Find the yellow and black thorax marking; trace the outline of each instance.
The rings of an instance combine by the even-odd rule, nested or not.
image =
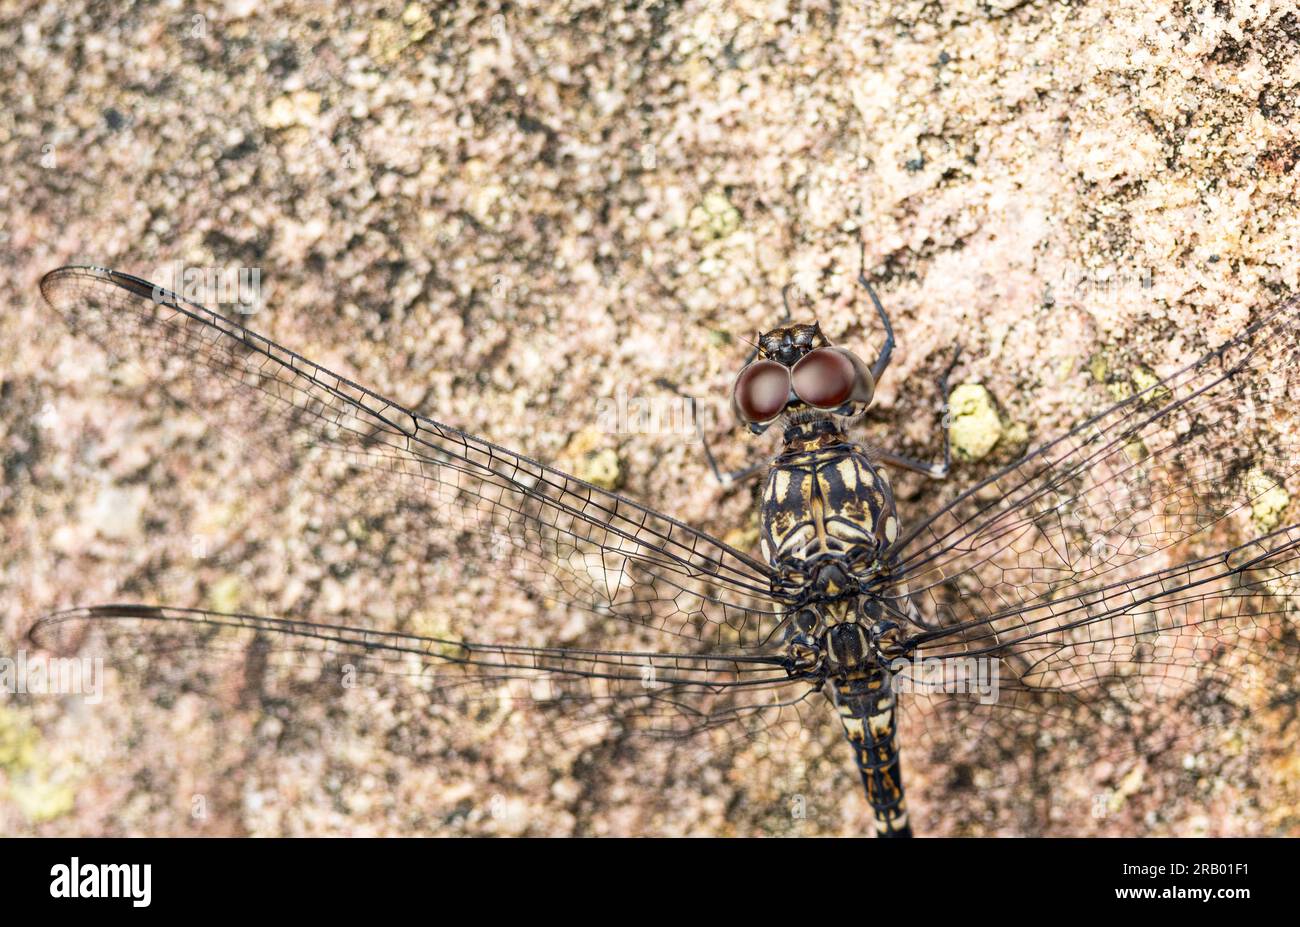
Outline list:
[[[761,541],[764,557],[781,572],[787,584],[817,583],[820,567],[832,561],[850,574],[874,561],[898,536],[899,527],[892,489],[883,473],[873,465],[865,449],[834,430],[787,442],[786,449],[774,462],[767,479],[761,506]],[[829,588],[822,590],[828,596],[848,594],[848,589]]]

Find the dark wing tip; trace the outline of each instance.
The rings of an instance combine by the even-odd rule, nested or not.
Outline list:
[[[26,634],[27,641],[40,649],[56,653],[75,652],[79,647],[86,627],[95,622],[129,619],[143,619],[162,620],[165,616],[163,610],[154,606],[131,604],[107,604],[87,607],[79,607],[46,614],[36,620]]]
[[[176,294],[158,285],[139,277],[96,265],[67,265],[48,272],[41,278],[40,287],[42,295],[51,306],[55,306],[54,295],[55,286],[71,279],[93,279],[114,285],[135,295],[156,302],[167,304],[175,304],[179,298]]]

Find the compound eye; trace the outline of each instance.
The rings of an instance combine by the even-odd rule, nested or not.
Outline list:
[[[799,399],[815,408],[825,410],[837,408],[850,400],[854,393],[858,375],[855,365],[846,352],[832,348],[819,348],[805,355],[793,368],[792,377],[794,390]]]
[[[745,421],[752,423],[763,423],[771,420],[780,414],[789,400],[790,386],[790,371],[779,363],[769,360],[761,360],[747,365],[737,378],[733,393],[733,405]]]

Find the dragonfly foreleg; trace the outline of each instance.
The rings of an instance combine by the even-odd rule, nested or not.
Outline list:
[[[874,448],[871,456],[886,465],[916,472],[937,479],[945,479],[949,475],[951,467],[951,434],[948,425],[949,415],[950,376],[957,363],[962,349],[957,345],[952,358],[939,381],[942,403],[941,427],[943,435],[943,463],[932,463]]]
[[[866,275],[865,266],[865,241],[861,246],[860,268],[858,278],[859,283],[865,288],[882,322],[886,336],[885,341],[871,367],[871,373],[874,383],[878,384],[892,357],[892,352],[895,345],[895,337],[890,320],[880,300],[871,285]]]

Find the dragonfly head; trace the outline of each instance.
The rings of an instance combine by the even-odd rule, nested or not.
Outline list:
[[[870,403],[874,393],[874,379],[867,365],[851,351],[832,345],[815,322],[784,326],[759,335],[757,356],[740,371],[732,390],[732,409],[737,419],[745,423],[753,433],[759,434],[784,415],[805,419],[827,418],[831,415],[852,415]]]

